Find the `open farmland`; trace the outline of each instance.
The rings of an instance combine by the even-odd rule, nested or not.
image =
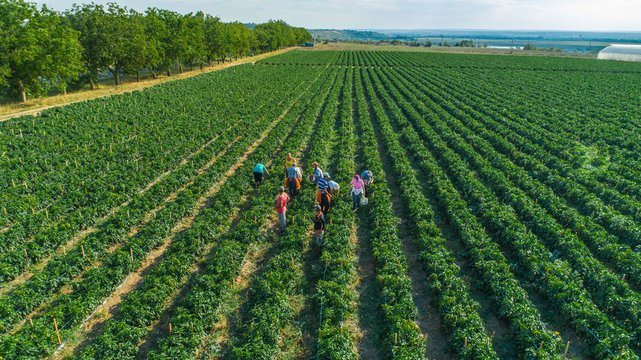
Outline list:
[[[641,64],[566,58],[375,51],[292,51],[264,60],[116,96],[77,103],[0,123],[0,358],[153,359],[639,359],[641,347]],[[284,183],[282,164],[290,151],[308,175],[315,161],[342,186],[328,217],[323,248],[310,244],[316,188],[306,182],[287,208],[288,233],[278,233],[274,202],[277,188]],[[352,213],[349,180],[368,168],[376,180],[368,188],[369,204]],[[251,187],[252,169],[260,161],[271,173],[260,187]]]

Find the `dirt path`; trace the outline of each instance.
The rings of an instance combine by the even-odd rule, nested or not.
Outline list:
[[[422,334],[426,340],[426,356],[431,359],[441,360],[448,359],[454,359],[454,355],[448,351],[448,337],[443,328],[439,311],[437,307],[432,305],[435,301],[429,287],[428,280],[428,275],[418,257],[419,250],[414,244],[408,218],[405,212],[408,210],[400,205],[404,203],[401,193],[401,189],[395,176],[393,176],[394,171],[391,164],[391,160],[386,152],[386,148],[380,136],[380,129],[377,121],[373,121],[379,155],[385,174],[386,180],[391,192],[392,209],[394,216],[401,220],[398,226],[398,232],[403,244],[403,252],[408,262],[408,273],[412,286],[412,297],[419,314],[417,322]]]
[[[355,234],[357,246],[358,258],[358,278],[357,288],[359,296],[358,301],[358,319],[357,326],[360,331],[358,335],[358,353],[362,359],[380,360],[384,359],[382,351],[382,341],[380,332],[376,330],[384,327],[380,318],[379,309],[382,304],[379,296],[379,292],[376,275],[375,265],[369,240],[369,232],[367,216],[364,212],[359,212],[356,216],[357,225]]]
[[[357,247],[357,271],[358,281],[356,286],[358,293],[357,324],[358,334],[357,343],[358,353],[362,359],[381,360],[385,358],[382,349],[382,339],[380,330],[384,325],[381,320],[379,310],[382,304],[376,277],[376,268],[372,252],[369,236],[369,222],[365,211],[360,210],[355,215],[356,228],[354,234]],[[359,140],[355,143],[355,166],[357,170],[363,169],[362,157],[363,158],[362,144]],[[352,114],[355,133],[359,130],[356,104],[354,104]],[[353,86],[352,91],[352,98],[357,98]],[[353,81],[357,80],[354,76]]]
[[[245,300],[248,296],[254,282],[260,275],[261,271],[266,263],[274,256],[277,250],[276,238],[272,238],[269,242],[252,245],[245,256],[245,260],[242,265],[240,274],[231,290],[222,302],[221,308],[219,308],[219,318],[213,327],[213,331],[204,338],[200,348],[197,353],[197,358],[218,359],[222,359],[229,349],[230,344],[229,340],[239,336],[242,329],[242,325],[247,319],[247,314],[248,310]],[[276,225],[273,225],[269,232],[275,234]],[[271,224],[274,224],[276,220],[272,220]]]
[[[516,341],[511,330],[508,322],[498,316],[493,302],[488,295],[479,275],[475,273],[473,262],[469,257],[465,248],[461,241],[456,235],[451,226],[447,220],[443,209],[432,198],[432,205],[435,215],[435,222],[441,231],[441,237],[447,240],[446,247],[453,254],[456,263],[460,269],[460,275],[468,281],[471,297],[481,305],[478,312],[485,325],[485,329],[492,340],[493,346],[500,359],[512,359],[517,352],[515,347]]]
[[[236,60],[226,63],[173,75],[169,77],[159,75],[157,79],[146,80],[141,82],[134,82],[122,84],[120,86],[110,85],[104,85],[95,90],[83,90],[65,95],[59,95],[38,99],[29,100],[27,104],[14,103],[0,106],[0,121],[5,121],[9,119],[26,115],[36,115],[44,110],[60,106],[68,105],[73,103],[140,90],[167,82],[192,77],[201,74],[224,69],[242,64],[251,63],[292,50],[293,48],[287,48],[268,53]]]

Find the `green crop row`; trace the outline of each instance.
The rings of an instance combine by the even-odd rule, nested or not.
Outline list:
[[[381,136],[394,171],[394,176],[402,190],[402,197],[408,211],[413,229],[413,239],[420,251],[420,257],[430,278],[430,286],[438,296],[439,309],[443,320],[449,330],[449,343],[460,359],[498,359],[478,311],[480,305],[470,297],[469,287],[461,275],[459,267],[455,264],[452,255],[445,247],[446,240],[440,236],[440,231],[433,221],[434,214],[430,204],[425,197],[416,172],[411,166],[405,151],[400,145],[399,136],[393,129],[390,122],[398,123],[396,107],[392,104],[384,104],[389,113],[389,122],[382,106],[377,100],[373,100]],[[378,94],[383,91],[381,82],[373,77],[372,82]]]
[[[314,97],[301,117],[300,123],[280,150],[280,155],[272,161],[273,173],[252,196],[248,210],[243,211],[243,217],[232,232],[222,237],[221,242],[216,252],[208,260],[203,273],[198,276],[182,303],[171,311],[172,333],[160,340],[158,348],[150,354],[149,358],[158,359],[193,358],[201,346],[202,338],[211,331],[218,315],[217,311],[225,294],[237,276],[250,243],[263,240],[267,233],[261,229],[267,225],[271,226],[272,217],[265,215],[272,212],[276,189],[282,185],[282,177],[279,171],[280,165],[285,159],[285,154],[289,151],[295,154],[308,139],[312,125],[326,101],[325,97],[334,81],[330,80],[321,84],[318,95]],[[330,75],[335,78],[337,73]]]
[[[493,164],[499,163],[496,152],[492,152],[489,144],[483,143],[486,152],[478,155],[466,141],[479,145],[480,139],[467,129],[465,139],[456,135],[442,123],[433,120],[430,125],[445,140],[449,147],[455,150],[483,180],[501,199],[514,208],[521,221],[535,232],[551,251],[556,251],[567,258],[573,269],[578,271],[585,287],[590,291],[589,295],[595,304],[612,318],[618,319],[617,325],[631,332],[634,347],[639,347],[640,318],[638,313],[641,297],[630,289],[625,282],[596,260],[587,248],[570,229],[565,229],[535,201],[531,199],[522,191],[513,185],[511,179],[522,179],[522,183],[526,183],[527,173],[504,159],[500,163],[504,165],[503,174],[493,169]]]
[[[127,296],[121,304],[121,312],[107,323],[104,332],[73,358],[80,359],[128,358],[134,358],[138,351],[138,345],[149,333],[151,324],[158,319],[169,304],[167,302],[188,278],[192,266],[205,255],[205,251],[211,247],[210,253],[215,253],[224,242],[219,241],[229,231],[235,215],[245,207],[241,200],[250,187],[249,181],[254,164],[269,158],[279,149],[299,122],[299,116],[306,107],[309,99],[318,87],[318,75],[308,90],[302,92],[299,96],[304,98],[298,100],[251,154],[244,161],[251,165],[242,167],[222,185],[218,192],[210,200],[211,207],[200,212],[193,221],[191,226],[177,234],[161,260],[150,271],[141,287]],[[254,134],[253,139],[257,138],[259,134]],[[269,117],[277,118],[275,113]],[[250,140],[247,144],[251,144],[254,140]]]
[[[353,328],[345,324],[354,321],[357,294],[355,290],[356,275],[355,254],[355,244],[349,241],[354,224],[354,216],[351,210],[351,198],[346,181],[350,180],[355,170],[354,157],[354,131],[352,119],[352,85],[353,71],[348,68],[341,90],[334,144],[328,169],[333,180],[341,183],[341,191],[333,196],[331,210],[326,220],[329,224],[325,233],[320,260],[322,275],[316,285],[315,301],[319,311],[319,328],[315,350],[317,359],[356,359],[356,334]]]
[[[311,220],[315,215],[312,209],[317,188],[303,180],[299,194],[291,200],[287,207],[287,216],[291,221],[285,234],[279,238],[276,253],[267,263],[254,283],[248,303],[248,318],[241,330],[242,334],[238,342],[231,346],[229,357],[233,359],[281,359],[281,335],[283,330],[296,316],[291,297],[301,293],[302,263],[305,250],[309,245],[309,232]],[[337,109],[336,104],[340,87],[340,80],[344,78],[344,72],[338,72],[337,82],[332,85],[323,108],[318,108],[314,116],[317,120],[309,146],[302,160],[304,173],[313,173],[312,162],[317,161],[322,167],[326,162]]]
[[[364,88],[368,83],[358,71],[355,82],[355,91],[357,104],[358,128],[364,156],[364,166],[375,174],[379,180],[368,187],[369,204],[367,206],[370,224],[377,224],[371,228],[370,233],[373,254],[376,264],[376,270],[380,288],[380,295],[383,299],[382,316],[385,325],[383,345],[388,351],[390,357],[397,359],[421,359],[425,357],[424,344],[424,339],[416,322],[417,316],[417,309],[413,302],[411,291],[411,283],[407,273],[407,262],[402,250],[402,243],[398,236],[396,226],[399,219],[393,215],[390,192],[378,152],[376,137],[370,119],[367,97]],[[370,88],[367,94],[371,94]]]
[[[191,212],[198,199],[197,194],[205,194],[237,160],[264,130],[268,128],[269,123],[260,122],[248,132],[211,167],[191,187],[178,194],[175,201],[156,214],[155,218],[138,234],[128,246],[119,249],[100,267],[86,274],[72,295],[40,318],[34,320],[34,326],[26,326],[16,335],[7,337],[0,346],[0,356],[13,353],[17,359],[27,351],[34,352],[48,353],[55,343],[51,330],[51,317],[59,319],[61,324],[70,323],[70,327],[60,332],[63,338],[74,332],[74,327],[80,324],[100,302],[102,298],[107,297],[129,273],[140,267],[145,255],[153,248],[159,246],[170,233],[172,228],[186,215]],[[209,209],[202,211],[198,227],[191,227],[189,231],[179,233],[166,251],[173,256],[165,256],[148,277],[155,280],[146,282],[143,288],[150,292],[159,291],[169,291],[180,283],[174,280],[154,289],[153,284],[165,276],[181,278],[185,276],[190,263],[195,262],[204,248],[198,244],[210,243],[211,237],[196,236],[193,232],[206,230],[215,233],[225,230],[223,225],[217,225],[218,221],[228,221],[228,217]],[[236,204],[225,189],[231,188],[241,192],[249,184],[246,177],[224,185],[217,195],[218,200],[214,205],[228,212],[233,210]],[[283,110],[275,107],[270,113],[264,114],[266,118],[276,119]],[[127,297],[124,302],[144,301],[145,295]],[[276,129],[282,132],[289,125],[281,121]],[[269,146],[276,146],[272,129]],[[162,300],[158,302],[147,306],[162,306]],[[144,307],[140,306],[131,308],[141,312]],[[134,294],[144,294],[143,290]],[[143,320],[140,314],[136,319]],[[308,75],[298,73],[304,77]],[[133,260],[130,253],[134,253]]]
[[[226,149],[237,137],[238,129],[248,127],[265,128],[267,120],[263,113],[257,113],[223,132],[200,153],[163,178],[146,192],[137,196],[96,231],[85,238],[72,250],[64,254],[52,258],[44,269],[27,280],[0,300],[0,330],[4,333],[10,330],[12,325],[21,320],[46,300],[49,296],[103,259],[108,248],[118,243],[127,242],[130,229],[145,223],[146,217],[173,192],[199,176],[199,170],[215,156],[222,156]],[[173,213],[174,219],[179,219],[182,210],[170,209],[169,213]],[[289,91],[285,81],[279,93],[284,95]],[[280,111],[281,107],[274,104],[272,111]]]

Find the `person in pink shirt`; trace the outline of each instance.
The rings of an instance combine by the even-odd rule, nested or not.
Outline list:
[[[355,212],[358,208],[360,206],[360,202],[361,198],[365,196],[365,185],[363,181],[358,174],[356,174],[350,184],[351,190],[351,194],[353,201],[353,211]]]
[[[278,188],[279,194],[277,199],[275,208],[277,212],[279,222],[281,227],[281,231],[284,232],[286,229],[286,206],[290,198],[286,192],[283,186]]]

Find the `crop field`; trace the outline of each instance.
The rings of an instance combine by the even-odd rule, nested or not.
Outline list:
[[[379,51],[297,51],[120,95],[86,101],[0,122],[0,359],[558,359],[640,359],[641,350],[641,64],[572,58]],[[300,194],[287,205],[288,232],[278,232],[274,202],[284,178],[283,162],[290,151],[307,176],[315,161],[342,187],[328,215],[322,248],[312,242],[316,187],[303,180]],[[349,185],[354,174],[370,169],[375,182],[367,187],[368,203],[353,213]],[[265,163],[270,173],[262,185],[252,187],[254,164]]]

